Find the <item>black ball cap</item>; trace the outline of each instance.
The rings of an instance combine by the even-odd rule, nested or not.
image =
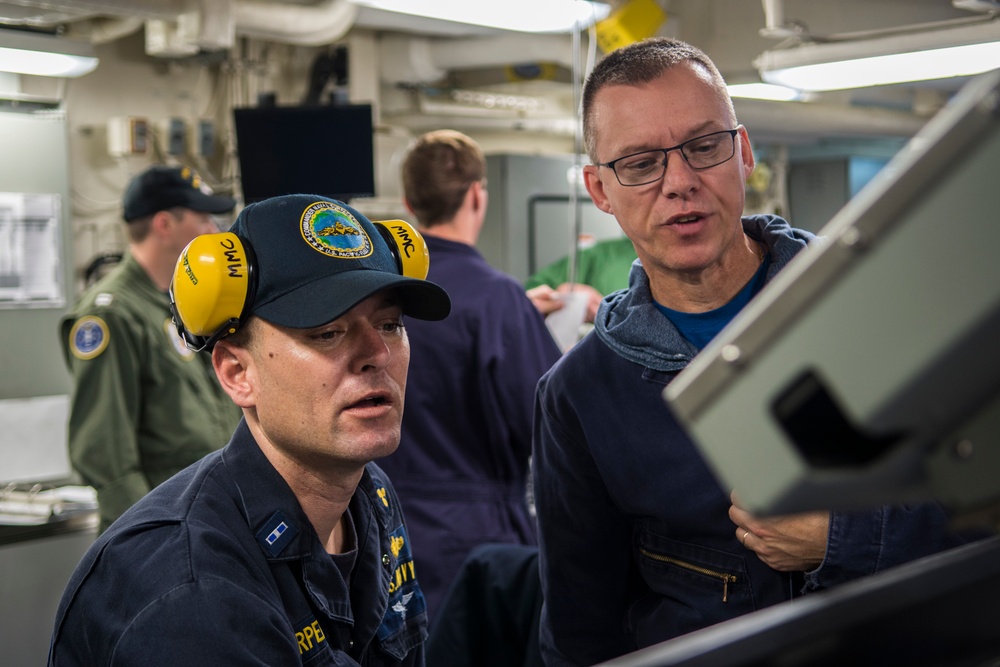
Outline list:
[[[127,186],[123,200],[123,217],[127,223],[159,212],[177,207],[184,207],[195,211],[213,214],[228,213],[234,209],[236,202],[232,197],[213,195],[196,171],[188,167],[153,166],[132,179]]]

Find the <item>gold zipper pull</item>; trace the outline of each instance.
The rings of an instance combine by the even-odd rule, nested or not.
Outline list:
[[[723,591],[723,596],[722,600],[724,603],[728,601],[728,587],[730,583],[734,583],[736,580],[736,575],[723,575],[722,578],[724,586]]]

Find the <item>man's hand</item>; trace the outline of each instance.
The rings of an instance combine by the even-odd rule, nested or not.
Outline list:
[[[767,565],[773,569],[784,572],[813,570],[821,564],[825,556],[830,517],[829,512],[816,512],[776,517],[758,518],[740,507],[736,495],[731,494],[733,504],[729,510],[729,517],[736,525],[736,538],[748,549],[754,552]]]
[[[543,284],[530,289],[526,291],[526,295],[540,313],[545,316],[554,311],[561,309],[564,305],[559,293],[548,285]]]

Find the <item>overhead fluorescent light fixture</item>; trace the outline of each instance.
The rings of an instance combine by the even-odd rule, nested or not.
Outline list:
[[[350,0],[358,5],[375,9],[446,21],[521,32],[544,33],[565,33],[574,31],[579,27],[587,28],[610,14],[610,4],[585,0],[506,0],[502,2],[485,2],[481,0],[468,0],[464,2],[453,0]]]
[[[732,84],[727,86],[730,96],[736,98],[755,99],[777,101],[796,101],[801,100],[803,94],[799,90],[780,85],[764,83],[746,83],[744,84]]]
[[[888,36],[879,39],[808,44],[792,48],[771,50],[763,53],[754,62],[765,82],[789,87],[802,91],[831,91],[974,75],[1000,68],[1000,21],[994,21],[955,28],[939,29]]]
[[[93,71],[98,63],[91,44],[42,34],[14,30],[0,29],[0,71],[29,75],[63,77],[78,77]]]

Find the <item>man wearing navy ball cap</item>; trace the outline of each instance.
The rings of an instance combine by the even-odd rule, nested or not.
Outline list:
[[[189,346],[211,351],[212,364],[222,386],[244,416],[228,444],[164,483],[129,510],[85,555],[66,589],[57,614],[48,663],[54,665],[112,664],[313,665],[423,665],[426,614],[402,513],[389,480],[372,460],[390,454],[398,445],[409,352],[402,316],[439,321],[448,315],[451,303],[444,290],[407,269],[405,253],[423,241],[405,222],[378,227],[344,203],[309,195],[289,195],[259,202],[244,209],[229,232],[201,236],[190,243],[177,264],[171,289],[176,325]]]
[[[60,336],[65,360],[73,379],[68,436],[69,460],[83,482],[97,489],[101,532],[155,486],[222,445],[241,415],[218,384],[208,359],[198,357],[182,343],[170,321],[168,287],[179,253],[195,236],[219,230],[213,216],[230,212],[237,202],[231,197],[212,194],[197,172],[185,166],[157,166],[150,167],[130,180],[123,197],[123,220],[129,247],[112,271],[88,289],[60,323]]]

